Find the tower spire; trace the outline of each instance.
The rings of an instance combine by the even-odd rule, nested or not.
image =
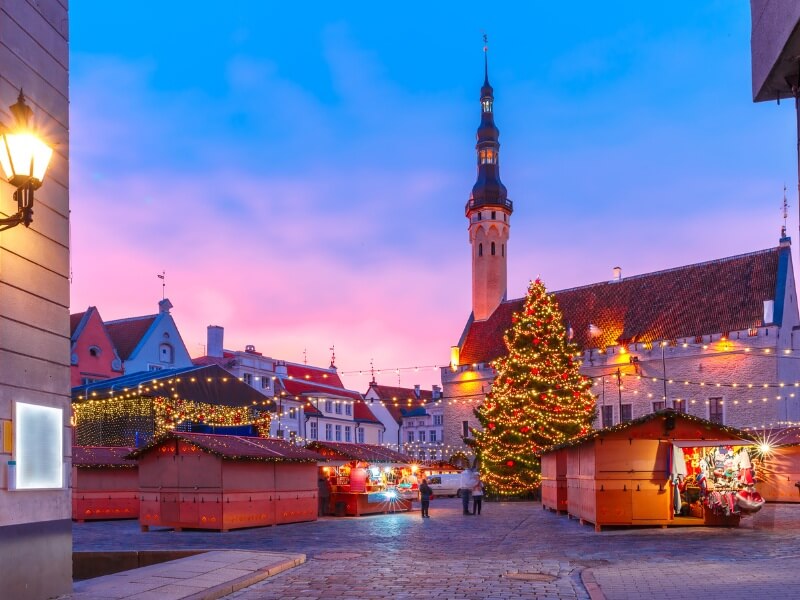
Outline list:
[[[787,230],[788,208],[789,206],[786,193],[787,193],[787,187],[788,186],[784,185],[783,190],[783,201],[782,205],[783,221],[783,225],[781,229],[781,238],[785,238],[787,235]]]
[[[488,72],[488,36],[484,32],[483,36],[483,40],[484,44],[483,49],[484,53],[485,73],[485,80],[484,85],[489,85]]]

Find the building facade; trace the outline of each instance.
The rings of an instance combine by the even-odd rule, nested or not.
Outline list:
[[[96,307],[90,307],[84,312],[70,315],[71,341],[70,355],[71,371],[71,387],[83,385],[97,381],[117,377],[122,374],[122,362],[117,352],[113,342]]]
[[[8,109],[24,88],[26,102],[33,111],[33,123],[54,151],[42,188],[36,191],[33,220],[29,227],[19,226],[0,232],[0,322],[3,341],[0,353],[0,563],[2,567],[2,596],[21,600],[52,597],[70,592],[72,569],[71,500],[64,474],[69,472],[71,452],[69,426],[70,349],[69,298],[69,100],[68,11],[65,3],[54,0],[41,0],[37,2],[4,2],[0,11],[0,52],[3,58],[0,73],[0,122],[10,127],[14,121]],[[3,179],[0,184],[0,217],[16,214],[15,188]],[[22,437],[36,428],[46,432],[46,439]],[[29,469],[37,463],[44,468],[41,480]],[[8,474],[16,469],[16,487]]]
[[[618,266],[609,281],[554,292],[568,331],[580,349],[581,372],[593,381],[598,410],[595,427],[608,427],[667,407],[734,427],[772,427],[800,421],[800,322],[789,238],[784,230],[776,247],[741,255],[624,278]],[[505,267],[511,207],[495,166],[485,173],[484,152],[497,142],[493,120],[485,114],[494,107],[488,77],[481,91],[481,125],[478,131],[478,178],[467,206],[472,250],[473,309],[458,344],[452,348],[452,365],[441,370],[444,393],[444,445],[467,449],[463,442],[479,425],[473,412],[490,390],[495,375],[490,362],[506,353],[503,336],[512,323],[512,315],[523,308],[524,298],[505,300]],[[491,236],[475,233],[476,228],[490,228],[501,221],[486,263],[486,242]]]

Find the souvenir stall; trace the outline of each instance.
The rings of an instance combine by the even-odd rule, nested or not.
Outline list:
[[[417,499],[418,489],[417,467],[412,464],[414,459],[384,447],[375,445],[331,442],[312,442],[306,447],[328,459],[325,466],[321,467],[321,476],[327,480],[331,490],[330,504],[325,513],[340,516],[359,516],[369,514],[396,512],[411,510],[412,500]]]
[[[606,525],[640,525],[683,526],[700,525],[737,526],[741,517],[759,510],[764,500],[755,492],[751,455],[754,450],[752,438],[748,433],[685,414],[666,410],[609,428],[597,430],[565,444],[548,449],[542,456],[542,462],[558,481],[558,452],[566,456],[566,505],[568,514],[584,523],[594,524],[597,532]],[[547,506],[558,508],[558,503],[550,499]]]
[[[542,507],[559,513],[567,511],[567,449],[560,449],[542,456],[541,461],[541,474],[542,478],[541,489]]]
[[[125,458],[133,448],[117,447],[76,447],[72,448],[72,519],[76,521],[137,518],[139,513],[138,486],[137,462]]]
[[[138,459],[140,504],[139,521],[142,531],[148,531],[150,526],[170,527],[178,531],[184,528],[226,531],[232,529],[316,520],[318,504],[317,470],[319,455],[281,440],[227,435],[170,432],[128,456]]]
[[[800,427],[791,427],[781,429],[759,430],[751,432],[756,436],[759,450],[758,455],[754,461],[758,490],[767,502],[777,502],[800,503]]]

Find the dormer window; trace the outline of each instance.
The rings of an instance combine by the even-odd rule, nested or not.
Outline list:
[[[482,105],[482,109],[484,113],[488,113],[492,111],[492,100],[488,98],[485,98],[481,100]]]

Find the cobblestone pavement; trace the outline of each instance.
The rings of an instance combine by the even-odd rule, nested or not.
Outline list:
[[[437,498],[431,505],[431,519],[422,520],[417,512],[344,519],[326,518],[318,522],[217,533],[213,532],[156,530],[141,534],[135,521],[82,523],[73,525],[75,550],[214,549],[246,549],[306,553],[308,562],[228,597],[237,600],[276,599],[422,599],[580,599],[591,598],[678,600],[717,597],[729,600],[763,598],[774,600],[800,598],[800,505],[768,505],[757,515],[742,520],[741,528],[653,528],[619,529],[595,533],[593,528],[543,510],[538,503],[484,503],[483,516],[462,516],[459,500]]]

